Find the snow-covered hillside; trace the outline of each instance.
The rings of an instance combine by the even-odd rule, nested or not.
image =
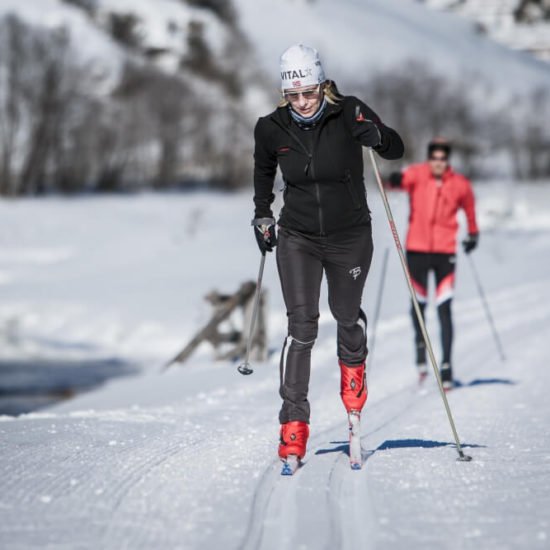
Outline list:
[[[214,363],[207,345],[183,365],[160,375],[158,367],[171,357],[209,316],[202,296],[213,288],[230,291],[256,275],[259,258],[249,225],[251,195],[146,195],[128,198],[1,202],[2,240],[0,251],[1,368],[15,357],[26,358],[39,370],[42,359],[114,358],[143,367],[141,376],[125,378],[48,410],[0,420],[0,547],[13,549],[64,548],[270,549],[293,548],[392,549],[547,549],[550,528],[547,517],[550,449],[548,384],[546,336],[550,327],[548,265],[550,220],[549,188],[497,185],[478,188],[482,243],[474,255],[508,358],[500,362],[465,256],[459,256],[457,293],[455,369],[461,386],[449,395],[459,433],[473,463],[457,463],[449,427],[432,379],[419,393],[412,363],[412,340],[406,288],[392,247],[375,355],[369,366],[369,400],[364,416],[362,444],[365,451],[373,451],[360,472],[350,472],[346,452],[347,427],[340,399],[335,350],[335,329],[323,290],[320,331],[313,355],[311,441],[305,465],[293,479],[280,479],[276,460],[278,393],[278,352],[249,377],[240,376],[232,363]],[[364,299],[371,320],[379,281],[382,254],[393,243],[379,199],[373,189],[369,200],[374,214],[375,256]],[[273,258],[269,255],[265,277],[270,307],[270,345],[278,351],[285,334],[285,315]],[[390,196],[401,232],[406,225],[407,198],[402,195]],[[438,350],[436,315],[429,310],[429,329]]]
[[[342,0],[336,3],[329,0],[304,1],[300,0],[232,0],[221,14],[199,7],[196,3],[177,0],[98,0],[80,4],[94,6],[94,10],[85,10],[63,0],[3,0],[0,6],[0,15],[14,13],[29,23],[53,28],[65,26],[71,31],[75,48],[85,59],[93,59],[116,80],[116,73],[130,53],[113,39],[109,17],[130,15],[135,19],[135,34],[139,40],[139,51],[143,56],[148,52],[167,70],[175,71],[188,49],[189,24],[196,21],[203,27],[208,46],[222,64],[226,58],[231,34],[236,28],[250,40],[252,61],[232,65],[232,69],[242,73],[249,86],[261,83],[265,75],[277,86],[279,54],[289,45],[301,41],[315,45],[321,52],[330,75],[339,81],[354,82],[365,79],[373,68],[397,66],[410,59],[418,59],[440,73],[454,78],[474,75],[506,90],[522,91],[550,83],[550,73],[544,64],[499,45],[477,32],[474,25],[453,14],[435,12],[413,0]],[[265,108],[265,100],[259,100],[257,92],[248,98],[256,111]],[[234,11],[234,20],[223,20]]]
[[[41,190],[53,191],[111,190],[123,188],[190,186],[205,181],[228,187],[242,187],[251,152],[252,130],[258,111],[267,109],[271,105],[262,74],[256,70],[255,56],[240,28],[231,3],[217,2],[204,3],[197,0],[52,0],[21,2],[6,0],[0,4],[0,115],[6,128],[0,136],[0,171],[4,174],[0,183],[0,195],[33,194]]]
[[[172,72],[176,71],[181,58],[188,53],[187,37],[190,23],[195,22],[203,26],[207,43],[217,56],[224,57],[224,52],[230,31],[229,26],[209,10],[190,5],[183,1],[167,0],[156,0],[152,2],[148,0],[100,0],[67,2],[63,0],[27,0],[23,2],[15,0],[3,0],[0,4],[0,15],[15,14],[29,24],[54,29],[66,26],[72,37],[72,48],[85,60],[92,61],[110,74],[112,86],[118,84],[118,75],[125,61],[150,52],[157,52],[160,65]],[[135,51],[131,52],[128,44],[117,42],[111,26],[113,17],[130,15],[134,18],[135,24],[132,29],[137,41]]]
[[[515,49],[529,52],[546,61],[550,61],[550,23],[548,19],[550,11],[550,3],[546,0],[465,0],[460,1],[452,0],[425,0],[426,4],[435,8],[451,10],[477,22],[481,31],[488,33],[490,37],[499,42]]]
[[[318,0],[311,2],[288,0],[233,0],[239,9],[241,24],[256,47],[264,68],[275,78],[278,73],[278,56],[290,44],[301,41],[317,46],[326,62],[326,73],[340,82],[366,80],[373,68],[396,66],[409,59],[418,59],[438,72],[460,81],[466,90],[473,85],[472,78],[480,79],[506,91],[525,91],[535,86],[550,86],[550,74],[546,65],[527,55],[512,51],[493,42],[476,31],[474,24],[453,14],[437,12],[414,0]]]
[[[0,116],[6,123],[0,141],[2,151],[0,194],[13,195],[57,191],[105,190],[207,185],[238,189],[248,183],[254,121],[278,103],[278,57],[291,43],[306,41],[320,49],[327,75],[336,80],[343,91],[382,103],[382,117],[405,133],[407,161],[413,161],[427,138],[443,132],[460,144],[456,155],[467,157],[463,167],[472,174],[514,172],[515,177],[535,178],[547,174],[547,127],[540,125],[550,101],[544,92],[535,97],[535,90],[550,90],[549,66],[527,55],[505,48],[476,31],[474,24],[454,14],[437,12],[414,0],[317,0],[311,3],[300,0],[234,0],[230,2],[189,0],[30,0],[26,2],[7,0],[0,2],[0,90]],[[499,160],[502,153],[514,159],[514,167]],[[407,92],[415,97],[398,106]],[[488,148],[496,159],[485,159]]]

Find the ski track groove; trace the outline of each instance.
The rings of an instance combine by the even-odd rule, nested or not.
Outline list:
[[[278,459],[273,461],[264,471],[254,492],[249,516],[249,520],[245,536],[240,545],[238,550],[253,550],[260,547],[263,534],[264,523],[263,520],[270,500],[275,489],[275,481],[280,474],[277,466],[282,463]]]
[[[261,526],[259,533],[249,530],[244,542],[239,548],[245,549],[266,548],[285,548],[284,541],[279,541],[273,546],[264,546],[265,537],[264,532],[265,523],[275,523],[266,514],[270,509],[278,505],[281,506],[288,501],[288,494],[282,495],[281,485],[298,485],[299,481],[311,468],[316,452],[326,446],[327,438],[332,439],[343,433],[343,424],[341,420],[318,432],[311,441],[309,457],[300,470],[293,476],[285,478],[279,474],[275,465],[281,461],[274,461],[265,469],[260,482],[257,486],[253,496],[249,524],[256,522]],[[370,407],[369,412],[376,411],[386,406],[388,402],[398,400],[405,395],[411,396],[404,407],[361,438],[361,440],[383,429],[389,424],[407,412],[414,402],[417,393],[415,387],[406,386],[382,398]],[[335,517],[341,517],[341,512],[335,499],[331,498],[331,476],[338,466],[339,462],[344,461],[345,472],[355,476],[360,472],[351,472],[347,454],[335,453],[335,456],[331,463],[326,482],[322,488],[326,493],[326,509],[338,512]],[[342,541],[341,529],[338,523],[334,525],[332,519],[330,521],[331,527],[328,539]],[[268,493],[265,504],[259,509],[259,503],[263,501],[258,494]],[[284,526],[294,528],[296,521],[294,515]],[[271,490],[263,486],[272,482]],[[329,544],[326,548],[338,548],[340,547]],[[333,518],[333,514],[329,513],[328,517]],[[332,433],[335,437],[329,437]],[[345,433],[347,437],[347,428]]]
[[[345,459],[344,455],[338,454],[333,462],[328,475],[328,481],[326,495],[327,503],[327,507],[329,511],[330,523],[330,534],[326,548],[341,548],[342,538],[341,521],[336,520],[342,516],[342,511],[338,499],[341,497],[343,480],[340,476],[336,475],[338,462],[342,459]]]
[[[9,475],[6,479],[10,479],[14,482],[0,485],[0,490],[3,494],[7,494],[12,487],[21,486],[21,480],[35,478],[37,474],[37,469],[34,462],[29,462],[29,458],[37,457],[43,471],[48,471],[50,464],[58,465],[59,459],[52,459],[44,455],[42,447],[38,446],[31,449],[26,448],[23,454],[25,459],[20,461],[21,467],[15,471],[11,470]],[[41,477],[39,483],[35,483],[33,487],[33,492],[27,492],[22,495],[18,502],[24,505],[28,505],[34,502],[38,495],[45,495],[58,494],[60,489],[67,484],[67,471],[61,468],[56,475],[47,474]],[[80,448],[77,452],[67,456],[63,459],[62,463],[71,463],[75,460],[86,456]]]
[[[133,489],[148,475],[154,470],[173,457],[182,452],[179,442],[164,449],[159,449],[144,461],[140,461],[137,465],[117,486],[113,492],[114,503],[111,512],[111,518],[108,524],[105,526],[106,538],[114,523],[114,518],[125,498],[129,493]]]

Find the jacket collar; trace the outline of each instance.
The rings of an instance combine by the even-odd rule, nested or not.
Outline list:
[[[443,180],[441,181],[446,181],[452,178],[455,174],[454,170],[453,169],[450,165],[448,165],[445,171],[442,175],[441,179]],[[424,164],[425,170],[426,175],[430,178],[435,178],[432,173],[430,167],[429,162],[425,162]]]

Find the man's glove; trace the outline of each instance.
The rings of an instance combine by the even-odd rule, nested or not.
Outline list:
[[[466,254],[468,254],[477,247],[478,242],[479,238],[479,234],[475,233],[470,233],[466,239],[462,241],[462,243],[463,249]]]
[[[274,218],[255,218],[252,222],[257,243],[260,250],[263,256],[267,252],[271,252],[277,243],[276,231]]]
[[[403,176],[402,172],[393,172],[389,175],[388,180],[389,184],[391,188],[398,188],[401,186],[402,182]]]

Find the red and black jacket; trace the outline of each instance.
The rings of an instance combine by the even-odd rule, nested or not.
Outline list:
[[[351,227],[370,224],[370,216],[363,179],[363,166],[362,141],[371,127],[365,123],[365,119],[373,121],[380,131],[381,143],[374,149],[384,159],[399,159],[404,153],[403,143],[397,132],[383,124],[377,115],[366,105],[355,97],[347,96],[336,104],[328,104],[323,115],[316,128],[308,136],[293,122],[287,107],[280,107],[267,116],[259,119],[255,128],[254,178],[255,196],[255,218],[274,217],[270,206],[274,199],[273,187],[277,166],[280,167],[285,184],[284,203],[278,223],[282,226],[310,234],[325,235]]]

